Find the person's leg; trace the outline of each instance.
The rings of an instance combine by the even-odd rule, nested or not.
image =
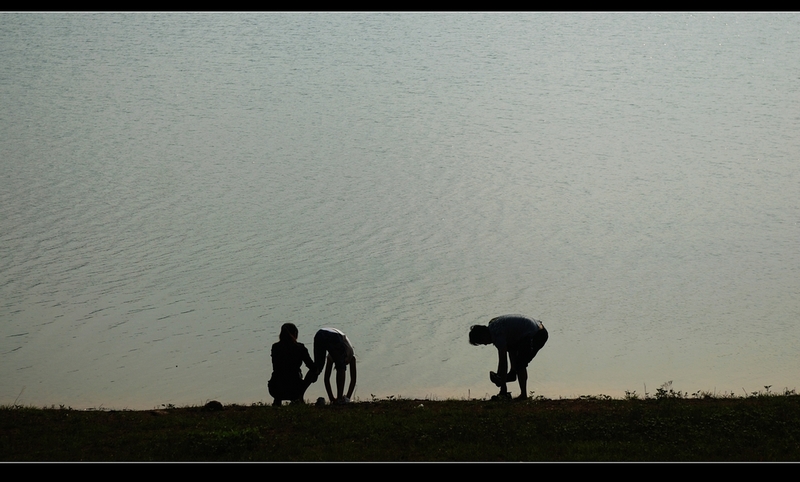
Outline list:
[[[309,386],[317,380],[316,374],[310,370],[309,370],[302,382],[301,389],[301,397],[304,396],[305,391],[307,390]]]
[[[521,391],[520,397],[524,398],[526,387],[527,373],[524,361],[525,354],[523,349],[521,351],[519,345],[512,350],[509,350],[510,366],[509,373],[514,373],[519,383]]]
[[[293,403],[298,401],[304,403],[304,395],[311,383],[312,377],[307,375],[305,379],[297,379],[293,385],[291,397],[290,399]]]
[[[314,354],[314,366],[317,374],[321,373],[325,365],[325,357],[327,344],[326,343],[326,336],[327,332],[323,330],[319,330],[315,335],[313,348]]]
[[[513,382],[515,381],[517,376],[516,372],[516,368],[512,365],[507,374],[506,379],[507,383]]]
[[[516,364],[516,370],[521,392],[519,399],[524,399],[528,397],[527,390],[527,366],[537,354],[540,349],[544,346],[548,338],[548,333],[543,327],[524,344],[525,349],[521,349]]]
[[[519,364],[518,361],[523,354],[520,349],[522,345],[521,344],[517,344],[508,347],[509,366],[509,370],[506,376],[506,382],[511,383],[517,380],[517,368]]]
[[[519,384],[521,392],[519,399],[523,399],[527,398],[527,391],[526,387],[527,381],[527,367],[517,367],[516,371]]]
[[[281,387],[277,380],[271,378],[268,383],[268,391],[273,398],[274,398],[272,406],[280,406],[282,402],[282,398]]]

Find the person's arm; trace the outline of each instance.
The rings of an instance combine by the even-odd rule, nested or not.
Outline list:
[[[303,358],[303,362],[309,370],[313,370],[314,368],[314,362],[311,358],[309,353],[307,349],[304,349]]]
[[[351,371],[350,375],[351,381],[348,389],[347,398],[351,399],[355,389],[357,376],[356,364],[356,360],[355,356],[351,356],[350,367],[350,371]]]
[[[507,388],[506,383],[508,367],[507,354],[507,350],[503,349],[497,348],[499,357],[497,375],[501,383],[500,387],[501,389],[501,393],[507,393]]]
[[[328,355],[325,370],[324,381],[326,390],[330,400],[332,404],[335,400],[331,387],[330,379],[333,363],[332,358]]]

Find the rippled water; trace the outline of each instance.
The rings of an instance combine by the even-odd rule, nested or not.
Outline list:
[[[163,403],[194,404],[214,399],[237,404],[268,399],[269,351],[283,322],[295,322],[309,348],[316,328],[334,325],[349,334],[359,359],[358,396],[480,397],[494,391],[486,373],[497,364],[492,348],[468,345],[467,328],[501,314],[521,312],[545,321],[551,339],[531,366],[529,388],[549,397],[650,390],[671,379],[678,390],[754,391],[764,386],[797,388],[800,299],[798,180],[800,75],[797,14],[0,14],[0,356],[0,403],[147,408]],[[306,397],[323,395],[322,383],[315,384]]]

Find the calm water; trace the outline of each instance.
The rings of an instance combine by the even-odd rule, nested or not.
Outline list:
[[[675,390],[732,392],[798,387],[800,332],[800,136],[800,14],[297,14],[0,14],[0,404],[69,405],[76,407],[150,408],[156,405],[268,401],[269,351],[283,322],[294,322],[310,349],[316,328],[334,325],[349,334],[360,362],[357,396],[482,397],[495,392],[487,373],[497,365],[494,349],[467,344],[468,327],[504,313],[523,313],[544,321],[552,337],[531,366],[530,390],[551,397],[650,391],[672,379]],[[320,381],[306,395],[313,399],[325,392]]]

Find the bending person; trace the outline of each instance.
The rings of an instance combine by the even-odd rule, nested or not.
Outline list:
[[[343,332],[334,328],[321,328],[314,337],[314,360],[317,376],[322,370],[325,364],[325,386],[331,403],[349,403],[355,389],[357,376],[356,360],[351,342]],[[336,378],[337,396],[334,398],[330,383],[330,377],[334,366],[336,370]],[[343,391],[345,380],[346,371],[348,364],[350,368],[350,383],[346,397]]]
[[[268,391],[274,398],[273,405],[278,406],[285,400],[302,400],[309,385],[317,380],[318,375],[308,351],[305,346],[297,341],[298,335],[298,329],[294,324],[286,323],[281,328],[278,342],[272,345],[271,355],[273,367],[272,375],[268,383]],[[302,375],[301,367],[303,363],[310,369],[304,379]]]
[[[506,315],[492,319],[487,326],[481,325],[473,325],[470,330],[469,340],[472,345],[487,345],[492,344],[496,347],[498,354],[498,367],[497,372],[490,372],[490,380],[501,389],[497,398],[511,398],[507,388],[507,382],[513,382],[515,378],[518,380],[521,392],[519,399],[527,398],[526,386],[527,382],[527,366],[548,340],[548,333],[541,321],[535,320],[519,315]],[[507,358],[511,359],[511,368],[509,372]]]

